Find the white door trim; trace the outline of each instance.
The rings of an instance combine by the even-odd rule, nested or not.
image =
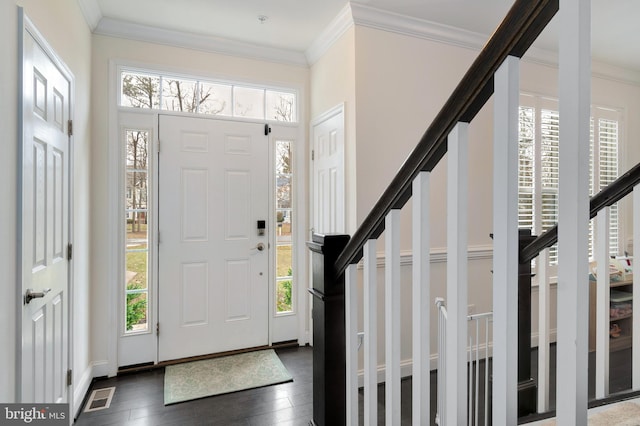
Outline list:
[[[22,269],[23,255],[21,236],[23,225],[23,198],[22,153],[25,121],[24,116],[24,100],[23,96],[24,70],[24,38],[27,32],[46,54],[69,83],[69,120],[74,120],[75,77],[70,70],[24,12],[23,7],[18,7],[19,22],[18,27],[18,49],[22,58],[18,61],[19,66],[18,79],[18,109],[17,138],[19,158],[18,165],[20,169],[17,180],[17,189],[18,199],[16,204],[17,214],[16,244],[17,270],[18,278],[16,287],[16,304],[22,300],[22,289],[24,278]],[[73,261],[71,260],[68,265],[67,300],[68,321],[67,328],[67,368],[73,370],[73,308],[74,287]],[[68,162],[67,166],[68,180],[68,199],[67,203],[68,215],[68,243],[73,243],[73,216],[74,194],[73,190],[74,168],[74,162],[73,135],[70,135],[68,141]],[[16,309],[16,366],[15,370],[16,378],[16,397],[19,401],[22,396],[22,334],[23,326],[22,309]],[[75,401],[74,380],[67,389],[67,399],[70,406],[70,413],[75,413],[75,406],[81,404],[81,400]]]

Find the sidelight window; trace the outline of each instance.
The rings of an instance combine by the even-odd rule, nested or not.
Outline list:
[[[276,313],[294,312],[293,295],[293,260],[292,216],[293,212],[292,195],[293,176],[292,169],[292,143],[288,141],[276,140],[276,147],[275,175],[276,186],[276,238]]]
[[[148,331],[149,305],[148,301],[149,291],[149,201],[149,144],[150,134],[148,130],[128,129],[124,133],[126,145],[125,192],[125,210],[124,215],[126,234],[124,250],[125,254],[124,289],[125,297],[126,327],[125,332],[130,333],[135,332]]]

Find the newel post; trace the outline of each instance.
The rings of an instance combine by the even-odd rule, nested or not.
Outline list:
[[[345,295],[344,274],[338,274],[335,268],[336,260],[350,239],[348,235],[337,234],[329,235],[313,234],[312,241],[307,244],[312,253],[313,284],[309,291],[313,297],[312,313],[313,325],[313,418],[310,423],[317,426],[334,425],[344,425],[346,421],[346,382]]]

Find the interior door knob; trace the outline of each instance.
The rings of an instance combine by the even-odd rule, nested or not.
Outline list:
[[[259,251],[263,251],[265,247],[266,246],[262,243],[258,243],[255,248]]]
[[[51,291],[50,287],[49,288],[44,289],[40,292],[35,292],[31,289],[27,289],[27,290],[24,296],[24,303],[25,305],[29,303],[32,299],[39,298],[43,298],[47,293]]]

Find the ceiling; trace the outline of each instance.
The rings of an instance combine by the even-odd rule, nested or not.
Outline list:
[[[79,0],[84,10],[89,3],[95,26],[102,20],[120,21],[211,37],[282,50],[304,53],[335,18],[344,10],[349,0]],[[352,4],[462,29],[488,37],[506,14],[514,0],[352,0]],[[640,72],[640,31],[636,22],[640,16],[640,0],[592,0],[592,43],[593,57],[599,61]],[[558,23],[552,22],[550,28],[542,34],[535,46],[554,51],[557,38],[555,32]]]

